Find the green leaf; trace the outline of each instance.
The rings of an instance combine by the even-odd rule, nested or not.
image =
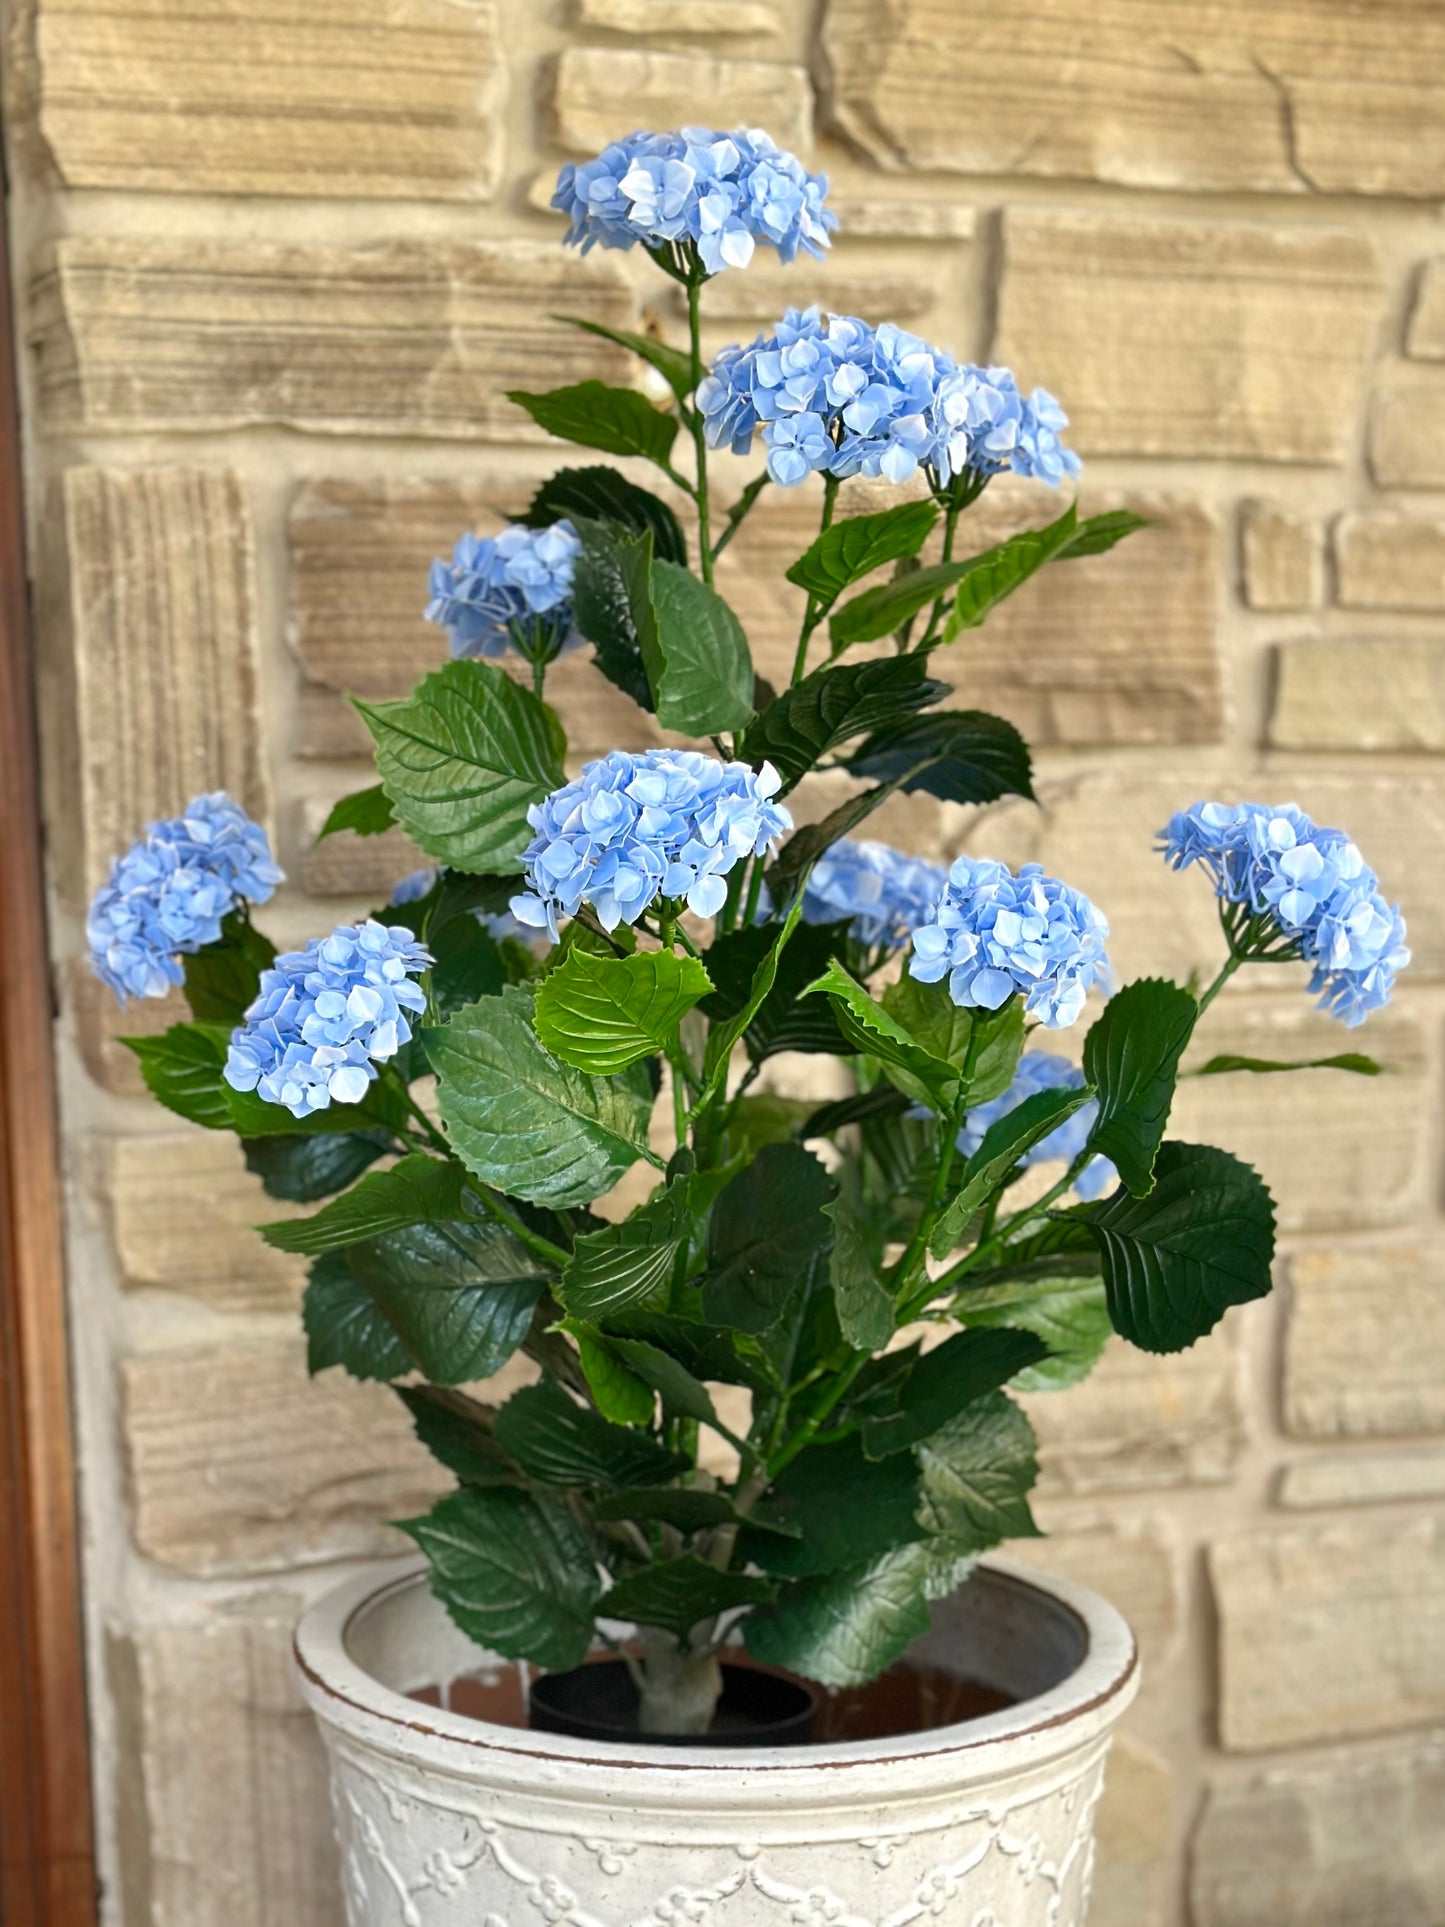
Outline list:
[[[659,1394],[667,1417],[692,1419],[716,1429],[718,1418],[711,1396],[704,1385],[678,1361],[655,1345],[641,1339],[612,1336],[609,1341],[625,1364]]]
[[[875,1464],[865,1458],[856,1435],[803,1451],[781,1473],[745,1530],[741,1544],[746,1556],[775,1574],[794,1578],[815,1576],[852,1567],[925,1535],[918,1517],[921,1492],[918,1470],[911,1456],[902,1452]],[[767,1537],[759,1537],[757,1528],[767,1528]]]
[[[536,1304],[549,1279],[537,1260],[510,1230],[491,1221],[458,1219],[448,1223],[415,1223],[346,1247],[351,1268],[364,1282],[421,1371],[437,1384],[452,1385],[488,1378],[509,1360],[529,1333]]]
[[[727,1021],[713,1021],[709,1032],[704,1063],[705,1084],[709,1090],[723,1079],[734,1047],[750,1028],[777,983],[787,949],[801,921],[803,898],[798,894],[781,925],[768,924],[768,946],[757,963],[745,1001]]]
[[[929,1532],[946,1541],[952,1555],[978,1554],[1005,1540],[1040,1536],[1027,1500],[1038,1476],[1035,1435],[1027,1417],[1005,1393],[998,1391],[979,1399],[919,1446],[917,1455],[921,1478],[920,1521]]]
[[[653,1388],[626,1366],[613,1345],[596,1327],[578,1319],[569,1318],[559,1321],[558,1328],[572,1337],[577,1346],[583,1372],[597,1408],[604,1418],[617,1425],[649,1427],[655,1417],[656,1396]]]
[[[466,1174],[458,1165],[421,1153],[410,1153],[386,1170],[368,1173],[354,1187],[309,1218],[290,1219],[259,1226],[262,1237],[276,1249],[313,1256],[417,1223],[442,1222],[462,1217]]]
[[[564,1505],[510,1490],[485,1490],[468,1486],[446,1497],[425,1516],[400,1523],[428,1557],[431,1588],[460,1629],[486,1650],[553,1670],[566,1670],[582,1662],[592,1644],[595,1610],[600,1589],[593,1545]]]
[[[660,1562],[624,1574],[604,1596],[600,1609],[608,1619],[660,1627],[682,1640],[700,1622],[738,1607],[765,1603],[773,1597],[774,1588],[767,1580],[743,1573],[720,1571],[692,1552]]]
[[[575,526],[582,519],[616,524],[635,533],[651,532],[654,554],[660,559],[687,566],[686,542],[674,512],[665,502],[612,469],[601,465],[559,470],[539,486],[526,513],[516,519],[526,527],[545,528],[562,519],[570,519]]]
[[[536,996],[536,1026],[538,1038],[560,1060],[597,1076],[611,1075],[666,1048],[676,1040],[679,1022],[712,988],[711,979],[700,960],[666,951],[637,952],[627,957],[601,956],[573,947],[542,981]]]
[[[721,1525],[742,1522],[729,1498],[724,1493],[676,1487],[652,1488],[633,1488],[598,1498],[592,1505],[593,1516],[600,1520],[611,1521],[623,1519],[668,1524],[685,1533],[709,1530]]]
[[[220,939],[183,958],[184,994],[195,1021],[235,1026],[258,995],[260,973],[273,964],[276,953],[273,945],[239,910],[233,910],[222,920]]]
[[[943,1111],[950,1107],[958,1095],[959,1067],[934,1055],[860,985],[835,958],[822,976],[804,990],[803,995],[826,994],[832,1001],[842,1034],[855,1050],[875,1057],[904,1092]]]
[[[509,984],[500,997],[489,998],[458,1013],[447,1026],[423,1033],[428,1057],[438,1077],[438,1099],[447,1135],[466,1166],[485,1182],[514,1197],[558,1207],[587,1204],[605,1192],[647,1151],[646,1134],[653,1098],[644,1074],[639,1070],[614,1078],[595,1078],[551,1056],[535,1033],[531,991]]]
[[[858,735],[890,731],[948,693],[947,686],[928,677],[923,657],[896,656],[884,659],[820,668],[780,695],[749,725],[738,750],[741,759],[755,766],[771,760],[784,778],[783,795],[826,755]]]
[[[658,1295],[665,1297],[678,1254],[688,1234],[688,1185],[686,1179],[678,1179],[658,1190],[623,1221],[577,1238],[555,1292],[567,1312],[597,1322]]]
[[[703,736],[744,729],[752,714],[753,668],[745,634],[734,612],[716,591],[674,563],[658,560],[651,567],[650,590],[655,619],[657,663],[649,662],[645,643],[643,651],[660,726],[690,735]]]
[[[827,605],[857,580],[891,561],[919,553],[936,523],[938,509],[929,501],[913,501],[877,513],[857,516],[832,524],[819,535],[800,559],[786,571],[787,579]]]
[[[997,1389],[1045,1355],[1046,1347],[1033,1333],[1009,1329],[960,1331],[932,1350],[921,1355],[902,1384],[898,1411],[866,1420],[862,1432],[864,1453],[871,1459],[880,1459],[926,1440],[976,1400]]]
[[[774,1605],[749,1615],[743,1625],[746,1650],[760,1663],[787,1668],[828,1687],[844,1687],[868,1683],[903,1653],[910,1644],[928,1630],[929,1615],[924,1583],[928,1562],[925,1547],[908,1546],[887,1553],[865,1565],[787,1587]]]
[[[1123,509],[1098,514],[1082,522],[1069,546],[1066,559],[1077,559],[1104,552],[1132,533],[1152,525],[1150,519]]]
[[[543,393],[509,390],[506,398],[524,409],[547,432],[564,440],[619,456],[639,456],[665,468],[680,423],[675,415],[659,410],[639,392],[591,380]]]
[[[830,1262],[830,1276],[843,1340],[859,1351],[876,1352],[885,1349],[896,1329],[895,1302],[881,1280],[873,1238],[852,1208],[841,1198],[823,1208],[834,1223],[834,1236]]]
[[[570,325],[629,350],[661,374],[680,401],[687,400],[695,383],[693,364],[690,352],[672,346],[650,335],[614,329],[598,322],[577,317],[553,315],[551,319]]]
[[[472,871],[516,871],[531,833],[526,810],[562,784],[565,738],[551,710],[502,670],[476,661],[454,661],[427,677],[402,701],[372,704],[353,699],[375,741],[378,767],[399,821],[421,848],[456,869]]]
[[[531,1479],[566,1488],[655,1486],[666,1481],[689,1464],[685,1458],[667,1451],[650,1433],[610,1423],[599,1414],[577,1403],[554,1379],[546,1378],[513,1394],[499,1410],[494,1424],[493,1437]]]
[[[378,1130],[348,1134],[326,1133],[303,1137],[242,1139],[242,1148],[248,1169],[260,1178],[266,1195],[291,1202],[311,1203],[345,1189],[382,1155],[393,1148],[389,1134]]]
[[[799,925],[779,957],[771,985],[742,1037],[750,1058],[756,1064],[781,1051],[846,1054],[850,1048],[840,1032],[830,1006],[824,999],[805,999],[802,994],[846,944],[848,924]],[[753,924],[715,938],[707,954],[707,966],[717,989],[702,1003],[703,1013],[715,1022],[735,1018],[748,1004],[757,974],[777,936],[775,924]]]
[[[954,1313],[967,1327],[1008,1327],[1032,1331],[1048,1346],[1048,1355],[1011,1381],[1020,1393],[1062,1389],[1081,1381],[1093,1369],[1112,1334],[1102,1279],[1098,1276],[1060,1277],[1000,1284],[968,1291]]]
[[[344,1251],[324,1253],[311,1267],[301,1309],[308,1350],[308,1371],[313,1375],[338,1365],[360,1380],[393,1380],[413,1370],[413,1361],[366,1286],[352,1270]]]
[[[1177,985],[1164,979],[1142,979],[1125,986],[1108,1003],[1087,1034],[1084,1046],[1084,1072],[1099,1097],[1099,1114],[1089,1138],[1090,1148],[1113,1161],[1125,1186],[1138,1196],[1152,1190],[1154,1164],[1172,1106],[1180,1059],[1191,1038],[1200,1011],[1195,997]]]
[[[341,831],[351,831],[362,837],[378,835],[393,827],[395,821],[390,800],[381,783],[343,797],[334,805],[316,839],[317,843]]]
[[[1068,1217],[1083,1221],[1100,1246],[1110,1316],[1115,1330],[1141,1349],[1156,1352],[1181,1351],[1214,1327],[1229,1307],[1263,1296],[1270,1290],[1275,1214],[1269,1191],[1249,1165],[1216,1148],[1166,1140],[1155,1161],[1155,1186],[1147,1197],[1135,1198],[1122,1188],[1106,1201],[1073,1208]]]
[[[1280,1061],[1225,1054],[1214,1056],[1187,1076],[1206,1076],[1240,1071],[1263,1074],[1322,1068],[1335,1069],[1367,1076],[1381,1075],[1383,1067],[1374,1059],[1359,1053],[1346,1053],[1310,1060]]]
[[[944,644],[952,641],[966,629],[981,626],[988,613],[1051,561],[1102,553],[1137,528],[1147,526],[1145,519],[1127,511],[1113,511],[1078,524],[1073,504],[1060,518],[1043,529],[1024,531],[982,555],[969,559],[968,572],[959,582],[956,598],[940,639]]]
[[[979,711],[950,711],[905,722],[877,733],[862,744],[847,764],[853,776],[895,782],[904,793],[923,792],[955,803],[980,804],[1011,795],[1033,798],[1031,758],[1026,743],[1011,723]]]
[[[829,625],[832,646],[835,654],[855,644],[875,640],[893,634],[935,600],[946,594],[968,570],[968,562],[948,562],[912,569],[853,597],[832,615]]]
[[[463,1484],[486,1487],[519,1485],[520,1471],[490,1436],[494,1411],[459,1390],[428,1385],[400,1385],[392,1387],[409,1411],[419,1442]]]
[[[926,983],[906,973],[885,988],[879,1001],[889,1016],[935,1059],[955,1067],[961,1076],[970,1048],[974,1044],[975,1068],[970,1073],[969,1090],[959,1094],[972,1096],[978,1062],[996,1039],[1011,1051],[1014,1037],[1022,1044],[1022,1022],[1011,1023],[1016,1007],[1013,999],[995,1012],[965,1010],[953,1002],[945,982]],[[991,1062],[984,1066],[984,1083],[991,1082],[995,1073]],[[1010,1055],[1005,1090],[1017,1061]]]
[[[802,876],[833,843],[852,834],[867,817],[893,794],[897,784],[887,783],[854,795],[818,822],[801,826],[788,839],[766,874],[775,902],[784,901]]]
[[[601,672],[645,711],[655,709],[648,668],[658,661],[655,618],[649,587],[654,542],[650,530],[629,536],[616,527],[574,516],[574,525],[582,548],[574,569],[573,600],[574,618],[579,632],[594,644],[596,665]]]
[[[897,1117],[909,1109],[909,1099],[894,1086],[885,1083],[817,1108],[806,1120],[799,1134],[804,1139],[832,1135],[845,1127],[879,1117]]]
[[[1050,1089],[1035,1092],[989,1126],[965,1168],[961,1187],[938,1221],[928,1245],[933,1257],[943,1259],[958,1246],[974,1216],[1027,1152],[1093,1098],[1089,1090]]]
[[[784,1144],[765,1147],[751,1165],[728,1184],[713,1207],[708,1226],[708,1270],[703,1281],[703,1314],[709,1322],[756,1334],[766,1330],[780,1318],[790,1299],[803,1287],[810,1266],[827,1245],[833,1229],[823,1210],[834,1196],[834,1186],[822,1164],[799,1145]]]

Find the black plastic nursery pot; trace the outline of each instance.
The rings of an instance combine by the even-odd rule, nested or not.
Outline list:
[[[566,1672],[541,1675],[532,1681],[529,1693],[529,1724],[532,1729],[603,1742],[734,1748],[806,1745],[812,1740],[817,1693],[798,1679],[746,1666],[722,1662],[723,1689],[712,1724],[705,1736],[641,1734],[638,1725],[638,1693],[625,1663],[621,1658],[592,1661]]]

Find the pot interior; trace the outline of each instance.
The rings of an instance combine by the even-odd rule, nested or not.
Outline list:
[[[933,1607],[932,1626],[883,1677],[869,1686],[837,1693],[820,1690],[813,1743],[830,1743],[922,1732],[983,1716],[1049,1693],[1079,1668],[1088,1653],[1087,1628],[1073,1609],[1015,1574],[981,1567],[956,1593]],[[378,1592],[351,1617],[344,1636],[351,1659],[378,1682],[407,1697],[498,1726],[528,1727],[527,1695],[534,1668],[483,1653],[452,1623],[420,1575]],[[727,1658],[750,1666],[741,1650]]]

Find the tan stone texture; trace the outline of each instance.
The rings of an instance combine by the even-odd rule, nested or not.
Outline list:
[[[1406,1728],[1445,1718],[1445,1513],[1400,1520],[1378,1519],[1221,1539],[1209,1548],[1209,1565],[1218,1611],[1221,1739],[1229,1751],[1253,1751]]]
[[[570,46],[557,57],[551,99],[554,132],[562,147],[590,154],[635,126],[665,129],[695,124],[700,102],[707,104],[709,126],[721,128],[764,126],[779,146],[806,157],[812,142],[812,107],[807,75],[801,66],[701,54]]]
[[[1445,258],[1436,257],[1425,264],[1421,272],[1408,323],[1406,343],[1407,351],[1412,357],[1431,360],[1445,360]]]
[[[1349,608],[1445,612],[1445,518],[1401,515],[1388,511],[1353,513],[1340,518],[1334,533],[1338,601]]]
[[[130,472],[79,466],[65,472],[63,495],[65,541],[70,561],[68,617],[69,658],[57,718],[76,755],[51,777],[65,786],[65,842],[81,846],[66,881],[75,898],[88,894],[152,818],[177,814],[197,793],[223,789],[259,818],[268,812],[269,784],[259,728],[254,529],[240,478],[223,470],[151,468]]]
[[[1385,1453],[1326,1452],[1286,1465],[1280,1479],[1277,1502],[1288,1509],[1309,1509],[1381,1503],[1405,1500],[1445,1500],[1445,1449]]]
[[[1445,383],[1437,379],[1429,383],[1395,384],[1376,395],[1369,421],[1369,460],[1374,479],[1381,487],[1438,491],[1445,488]]]
[[[1094,178],[1138,187],[1435,196],[1445,190],[1445,142],[1440,131],[1445,28],[1435,7],[1398,0],[1361,10],[1340,0],[1261,7],[1230,0],[1203,13],[1182,13],[1167,0],[1126,0],[1104,13],[1062,0],[1026,0],[1002,15],[968,0],[831,0],[824,27],[832,119],[879,164],[887,168]]]
[[[1434,1743],[1354,1763],[1332,1762],[1322,1767],[1293,1767],[1211,1788],[1192,1846],[1191,1896],[1194,1927],[1440,1927],[1445,1918],[1445,1750]]]
[[[1398,751],[1445,751],[1445,637],[1423,636],[1389,639],[1329,637],[1285,643],[1277,647],[1274,703],[1269,728],[1269,742],[1283,749]]]
[[[222,0],[200,0],[180,13],[150,0],[36,0],[36,43],[40,130],[60,177],[68,187],[207,193],[476,200],[491,197],[500,175],[506,75],[496,0],[459,6],[436,0],[312,0],[302,9],[274,8],[252,18]]]
[[[184,1131],[100,1138],[92,1146],[92,1164],[123,1279],[131,1287],[152,1287],[198,1298],[221,1310],[297,1312],[307,1261],[269,1247],[256,1233],[257,1224],[304,1214],[302,1208],[267,1196],[259,1179],[247,1170],[239,1142],[229,1134],[193,1128]]]
[[[1090,1900],[1091,1914],[1108,1927],[1158,1927],[1166,1903],[1175,1798],[1175,1775],[1166,1759],[1127,1730],[1117,1735],[1108,1756],[1103,1797],[1097,1812],[1097,1858]]]
[[[1362,1437],[1445,1430],[1445,1377],[1438,1366],[1445,1343],[1445,1244],[1405,1238],[1397,1243],[1317,1249],[1295,1253],[1288,1262],[1289,1318],[1284,1357],[1284,1415],[1288,1430],[1302,1436]]]
[[[937,276],[929,276],[923,263],[918,273],[865,273],[851,266],[837,242],[823,262],[811,264],[814,296],[829,312],[855,314],[876,320],[885,316],[901,324],[915,324],[933,308],[938,295]],[[788,307],[799,305],[799,265],[780,263],[773,254],[760,252],[745,273],[725,273],[708,283],[700,299],[703,319],[710,332],[721,336],[718,346],[736,339],[746,323],[745,339],[775,323]],[[671,297],[674,312],[686,315],[685,294],[673,289]]]
[[[198,1575],[263,1573],[326,1560],[403,1551],[406,1543],[384,1522],[425,1509],[450,1481],[418,1446],[402,1404],[383,1386],[357,1384],[335,1369],[308,1381],[301,1335],[288,1327],[280,1333],[131,1354],[121,1363],[124,1421],[134,1533],[137,1548],[163,1565]]]
[[[1313,518],[1293,512],[1277,502],[1253,499],[1243,505],[1240,528],[1242,569],[1245,600],[1250,608],[1263,611],[1297,611],[1315,607],[1322,599],[1322,562],[1320,532]]]
[[[467,242],[398,240],[357,247],[71,237],[55,243],[42,258],[30,301],[41,426],[52,432],[129,433],[154,429],[215,429],[270,423],[330,434],[409,434],[449,439],[537,439],[540,435],[504,390],[554,386],[591,377],[625,381],[632,372],[621,351],[546,317],[560,310],[619,327],[631,320],[632,303],[621,268],[603,257],[576,258],[549,244],[512,240]]]
[[[1174,1549],[1167,1535],[1152,1523],[1122,1523],[1107,1513],[1083,1518],[1073,1513],[1065,1522],[1041,1506],[1038,1519],[1048,1536],[1010,1544],[1008,1556],[1019,1563],[1070,1578],[1110,1599],[1126,1617],[1137,1640],[1146,1675],[1150,1680],[1166,1677],[1157,1670],[1168,1661],[1180,1632],[1181,1601]]]
[[[124,1008],[119,1007],[112,992],[97,979],[85,958],[70,958],[60,972],[62,1014],[70,1018],[81,1059],[90,1078],[103,1089],[121,1095],[140,1096],[145,1090],[136,1056],[118,1040],[124,1037],[160,1035],[174,1023],[185,1021],[189,1013],[179,990],[162,999],[130,1000]]]
[[[1074,444],[1088,455],[1231,456],[1271,462],[1339,463],[1360,391],[1360,371],[1381,310],[1381,293],[1373,248],[1361,231],[1053,212],[1013,207],[1006,212],[996,357],[1065,398]],[[1301,384],[1303,366],[1314,378]]]
[[[321,897],[363,894],[377,901],[385,900],[394,884],[413,870],[431,862],[398,826],[375,836],[362,837],[349,830],[338,832],[318,843],[317,839],[330,810],[330,802],[311,798],[299,812],[294,866],[308,895]]]
[[[286,1592],[211,1607],[190,1623],[153,1625],[107,1634],[106,1674],[117,1704],[126,1796],[121,1845],[125,1920],[157,1927],[342,1927],[342,1883],[331,1823],[327,1765],[319,1734],[293,1682],[290,1634],[303,1602]]]
[[[778,33],[782,25],[777,8],[770,0],[577,0],[577,24],[640,37],[663,34],[747,36]]]

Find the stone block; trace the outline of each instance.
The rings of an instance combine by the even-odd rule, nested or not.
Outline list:
[[[1322,599],[1322,560],[1319,528],[1311,517],[1296,513],[1278,503],[1254,499],[1243,504],[1240,527],[1241,556],[1245,601],[1250,608],[1263,611],[1296,611],[1315,607]]]
[[[52,830],[60,857],[54,871],[77,906],[104,879],[111,862],[154,818],[176,814],[199,792],[225,789],[255,817],[267,818],[270,788],[260,736],[254,530],[241,481],[229,471],[163,468],[122,471],[76,466],[64,474],[62,497],[68,572],[68,650],[54,637],[54,706],[73,756],[57,756],[50,771]]]
[[[1260,227],[1234,223],[1054,212],[1014,207],[1006,212],[996,357],[1014,367],[1027,388],[1040,381],[1062,399],[1071,419],[1073,444],[1089,456],[1234,457],[1280,463],[1336,464],[1344,460],[1364,365],[1379,317],[1381,294],[1373,248],[1361,232],[1312,226]],[[1301,365],[1318,372],[1308,394],[1297,379]]]
[[[1375,481],[1383,488],[1445,490],[1445,382],[1394,387],[1376,394],[1369,420],[1369,462]]]
[[[466,200],[491,198],[501,173],[506,73],[495,0],[460,7],[443,0],[318,0],[303,9],[241,15],[224,0],[202,0],[179,15],[146,0],[37,0],[35,54],[40,132],[64,186],[186,193]]]
[[[1120,768],[1040,781],[1038,806],[1014,800],[991,807],[969,822],[962,842],[975,853],[999,857],[1013,864],[1035,859],[1091,896],[1111,921],[1111,955],[1124,978],[1153,973],[1184,977],[1195,967],[1213,977],[1224,956],[1210,884],[1198,872],[1170,873],[1153,852],[1153,835],[1177,810],[1205,797],[1231,802],[1250,797],[1296,802],[1319,822],[1345,825],[1379,875],[1387,896],[1406,905],[1413,956],[1409,981],[1416,984],[1445,975],[1445,901],[1420,883],[1435,875],[1445,838],[1445,782],[1428,770],[1402,770],[1377,773],[1297,765],[1282,770],[1219,767],[1177,758],[1167,771]],[[1247,975],[1251,987],[1277,989],[1294,980],[1276,967],[1271,976]],[[1339,1027],[1329,1026],[1333,1052],[1343,1048]]]
[[[1221,1743],[1232,1752],[1292,1746],[1406,1728],[1445,1718],[1445,1513],[1402,1520],[1380,1518],[1285,1532],[1258,1533],[1215,1540],[1208,1554],[1219,1627],[1219,1715]]]
[[[578,0],[577,24],[642,38],[656,35],[723,36],[777,35],[782,25],[777,7],[768,0]]]
[[[130,1287],[151,1287],[191,1295],[221,1310],[294,1311],[306,1278],[307,1261],[269,1247],[255,1231],[258,1224],[302,1214],[302,1208],[265,1195],[259,1179],[247,1170],[240,1145],[229,1133],[193,1129],[155,1134],[95,1138],[91,1143],[92,1165],[124,1282]]]
[[[1279,1504],[1290,1509],[1332,1508],[1399,1501],[1445,1500],[1445,1449],[1390,1453],[1328,1452],[1288,1464],[1282,1471],[1277,1495]]]
[[[1190,1896],[1195,1927],[1443,1927],[1445,1915],[1445,1747],[1432,1743],[1408,1750],[1321,1766],[1294,1766],[1210,1789],[1191,1848]]]
[[[805,158],[812,143],[812,96],[803,66],[692,53],[572,46],[565,48],[557,58],[552,79],[551,103],[553,130],[561,146],[586,154],[598,150],[633,126],[673,128],[695,124],[700,103],[707,103],[709,126],[764,126],[780,146]]]
[[[1445,258],[1437,257],[1425,265],[1421,272],[1407,328],[1406,351],[1412,357],[1430,360],[1445,360]]]
[[[1338,602],[1351,608],[1435,612],[1445,611],[1445,518],[1409,517],[1386,511],[1348,513],[1340,519],[1333,530]]]
[[[1139,1521],[1122,1522],[1114,1515],[1056,1517],[1044,1504],[1037,1508],[1038,1521],[1047,1537],[1008,1543],[1007,1555],[1011,1561],[1073,1580],[1101,1594],[1124,1614],[1136,1636],[1147,1679],[1162,1680],[1164,1666],[1178,1642],[1181,1620],[1179,1584],[1173,1545],[1161,1526]]]
[[[307,894],[315,897],[364,896],[378,904],[386,902],[394,885],[415,869],[431,862],[399,826],[375,836],[362,837],[351,831],[338,832],[320,842],[316,841],[332,806],[325,798],[306,799],[299,808],[293,866]]]
[[[1414,636],[1389,639],[1331,637],[1282,643],[1275,650],[1274,700],[1269,725],[1269,743],[1284,749],[1391,751],[1445,751],[1445,638]]]
[[[1091,1913],[1107,1927],[1159,1927],[1164,1918],[1165,1894],[1170,1875],[1175,1776],[1169,1761],[1127,1731],[1117,1734],[1108,1754],[1103,1795],[1096,1816],[1096,1862],[1090,1900]]]
[[[121,1891],[126,1920],[157,1927],[343,1927],[343,1886],[331,1821],[327,1762],[318,1731],[292,1680],[291,1637],[304,1602],[288,1594],[275,1593],[209,1607],[198,1620],[108,1631],[105,1668],[118,1723]]]
[[[308,1381],[302,1336],[290,1331],[135,1353],[121,1360],[123,1419],[135,1542],[142,1553],[168,1567],[196,1575],[259,1573],[342,1558],[401,1552],[406,1542],[385,1522],[426,1508],[451,1483],[417,1443],[403,1406],[384,1386],[358,1384],[334,1369]]]
[[[1294,1253],[1289,1260],[1289,1319],[1284,1356],[1284,1413],[1287,1429],[1298,1436],[1359,1437],[1445,1430],[1445,1385],[1438,1364],[1445,1351],[1445,1243],[1410,1239],[1386,1244],[1345,1246]]]
[[[829,312],[888,318],[899,323],[915,323],[932,309],[940,293],[937,276],[867,273],[847,265],[836,247],[821,263],[809,260],[806,299],[816,301]],[[745,323],[744,340],[766,327],[769,331],[788,307],[797,307],[804,298],[799,283],[800,263],[781,264],[770,252],[759,252],[745,273],[722,274],[707,284],[701,296],[702,321],[711,334],[721,331],[728,340],[736,340]],[[671,292],[674,313],[686,314],[686,296],[680,288]]]
[[[851,238],[875,241],[972,241],[977,234],[978,209],[954,200],[932,201],[914,198],[885,199],[829,191],[829,204],[839,216],[838,241]]]
[[[63,1010],[68,1014],[87,1074],[104,1089],[123,1096],[138,1096],[146,1093],[136,1057],[118,1040],[126,1036],[158,1036],[173,1024],[187,1020],[189,1013],[179,989],[162,999],[131,1000],[122,1010],[110,990],[95,977],[86,958],[71,958],[60,966]]]
[[[633,372],[625,352],[547,317],[560,311],[619,327],[633,318],[630,288],[619,262],[528,241],[393,240],[362,247],[74,236],[55,243],[43,253],[30,300],[39,424],[44,432],[105,433],[215,429],[271,424],[324,433],[516,441],[542,438],[525,413],[504,398],[506,389],[557,385],[593,377],[626,382]]]
[[[1094,1372],[1081,1384],[1064,1391],[1033,1394],[1024,1401],[1040,1442],[1041,1490],[1048,1494],[1078,1494],[1224,1482],[1230,1477],[1245,1440],[1234,1325],[1227,1321],[1205,1341],[1182,1353],[1165,1356],[1148,1355],[1118,1340],[1112,1341]]]
[[[1439,75],[1445,62],[1445,27],[1434,10],[1400,0],[1362,10],[1335,0],[1298,12],[1233,0],[1182,20],[1168,0],[1125,0],[1107,12],[1034,0],[1011,8],[1006,25],[960,0],[897,0],[882,14],[873,0],[830,0],[822,35],[830,72],[829,119],[876,163],[886,169],[1081,178],[1166,189],[1438,195],[1445,190]],[[998,62],[1008,62],[1009,86],[997,86]]]

